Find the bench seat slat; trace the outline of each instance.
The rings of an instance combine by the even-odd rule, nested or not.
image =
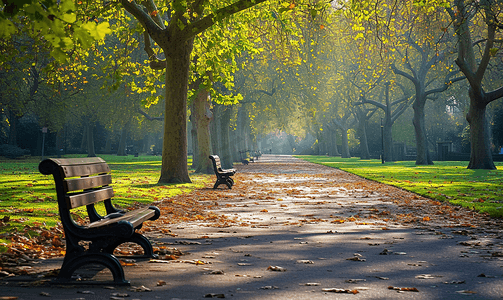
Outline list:
[[[98,175],[98,176],[78,178],[65,180],[66,184],[66,191],[68,192],[87,189],[95,187],[103,186],[108,185],[112,183],[112,177],[108,173],[103,175]]]
[[[147,208],[143,208],[125,213],[123,216],[115,218],[109,219],[103,219],[89,224],[83,227],[86,228],[95,228],[104,226],[116,223],[122,220],[128,221],[135,227],[136,227],[145,221],[151,218],[155,215],[155,211],[151,209]]]
[[[67,196],[68,205],[70,209],[99,202],[113,197],[113,188],[109,186],[95,190],[85,191],[81,193],[77,193],[72,195]]]

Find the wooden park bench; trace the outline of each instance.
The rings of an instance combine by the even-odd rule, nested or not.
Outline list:
[[[236,169],[222,169],[220,159],[218,155],[210,155],[209,158],[211,159],[213,166],[214,171],[216,176],[217,176],[217,180],[213,188],[215,189],[221,184],[225,184],[231,189],[234,184],[234,180],[230,177],[232,176],[236,173]]]
[[[53,175],[57,196],[60,218],[64,229],[66,244],[66,252],[62,267],[56,280],[57,283],[76,282],[71,279],[75,270],[86,265],[97,264],[110,269],[114,279],[114,283],[120,285],[129,285],[129,281],[125,280],[124,271],[119,260],[113,253],[115,248],[124,243],[135,243],[143,248],[143,257],[154,257],[153,248],[149,240],[136,231],[142,227],[144,221],[158,219],[160,215],[160,210],[154,206],[128,211],[118,210],[112,203],[113,189],[110,185],[112,180],[109,166],[103,159],[96,157],[90,158],[46,159],[39,164],[39,171],[45,175]],[[86,206],[89,221],[84,224],[77,224],[72,217],[72,209]]]
[[[254,160],[258,160],[262,155],[261,151],[255,151],[253,155],[254,159]]]

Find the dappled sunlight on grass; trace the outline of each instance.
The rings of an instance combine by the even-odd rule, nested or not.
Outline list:
[[[52,176],[45,176],[39,173],[38,166],[41,158],[31,158],[24,160],[1,160],[0,179],[0,218],[9,217],[9,221],[0,226],[0,234],[26,226],[35,226],[52,227],[59,221],[57,205],[57,199]],[[112,171],[112,185],[114,189],[114,203],[125,208],[141,204],[147,205],[153,202],[190,192],[203,187],[212,183],[209,175],[205,175],[190,173],[191,184],[158,184],[161,166],[161,156],[142,156],[138,157],[130,156],[100,155],[108,164]],[[65,157],[85,157],[85,155],[70,155]],[[75,211],[80,214],[84,214],[85,209]]]
[[[412,161],[388,162],[384,164],[379,160],[361,160],[357,158],[344,159],[339,157],[313,156],[297,156],[301,158],[316,163],[340,169],[360,176],[369,179],[399,187],[436,200],[445,201],[491,214],[494,217],[503,217],[503,200],[500,189],[503,184],[503,163],[496,161],[497,170],[471,170],[467,169],[468,162],[437,162],[433,165],[417,165]]]

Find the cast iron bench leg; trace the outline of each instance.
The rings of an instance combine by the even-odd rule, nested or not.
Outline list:
[[[123,269],[118,259],[114,256],[108,253],[90,253],[88,254],[84,254],[73,258],[65,262],[59,273],[57,281],[59,283],[70,283],[74,284],[79,282],[71,280],[72,274],[79,268],[85,265],[91,264],[95,263],[106,267],[110,270],[112,274],[114,279],[114,283],[118,285],[130,285],[130,282],[126,280]],[[86,283],[84,280],[82,283]]]

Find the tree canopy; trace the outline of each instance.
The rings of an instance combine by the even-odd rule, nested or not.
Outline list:
[[[15,124],[28,115],[35,115],[38,123],[55,132],[63,132],[67,126],[98,126],[125,139],[145,130],[152,140],[163,121],[162,144],[162,164],[159,183],[190,182],[187,166],[188,140],[194,143],[195,160],[203,161],[210,149],[210,123],[220,121],[220,127],[212,135],[219,135],[230,130],[231,139],[242,141],[226,147],[226,152],[234,161],[239,147],[259,149],[260,136],[288,134],[289,151],[297,151],[300,142],[315,139],[310,151],[350,157],[354,151],[362,157],[375,156],[377,139],[375,130],[383,120],[386,159],[392,161],[395,141],[413,141],[416,154],[416,164],[432,164],[431,151],[449,135],[444,131],[435,129],[434,124],[452,124],[452,134],[461,137],[463,131],[470,133],[471,168],[493,168],[491,153],[494,149],[488,128],[497,102],[503,95],[501,77],[497,75],[502,69],[501,1],[423,0],[395,1],[391,0],[335,1],[298,0],[257,0],[129,1],[107,2],[60,0],[61,1],[2,1],[3,8],[0,12],[0,78],[2,101],[2,127],[11,130],[2,135],[15,140]],[[188,122],[197,135],[188,137]],[[152,149],[152,142],[145,137],[147,148]],[[468,131],[463,114],[471,127]],[[199,165],[198,170],[209,169]]]

